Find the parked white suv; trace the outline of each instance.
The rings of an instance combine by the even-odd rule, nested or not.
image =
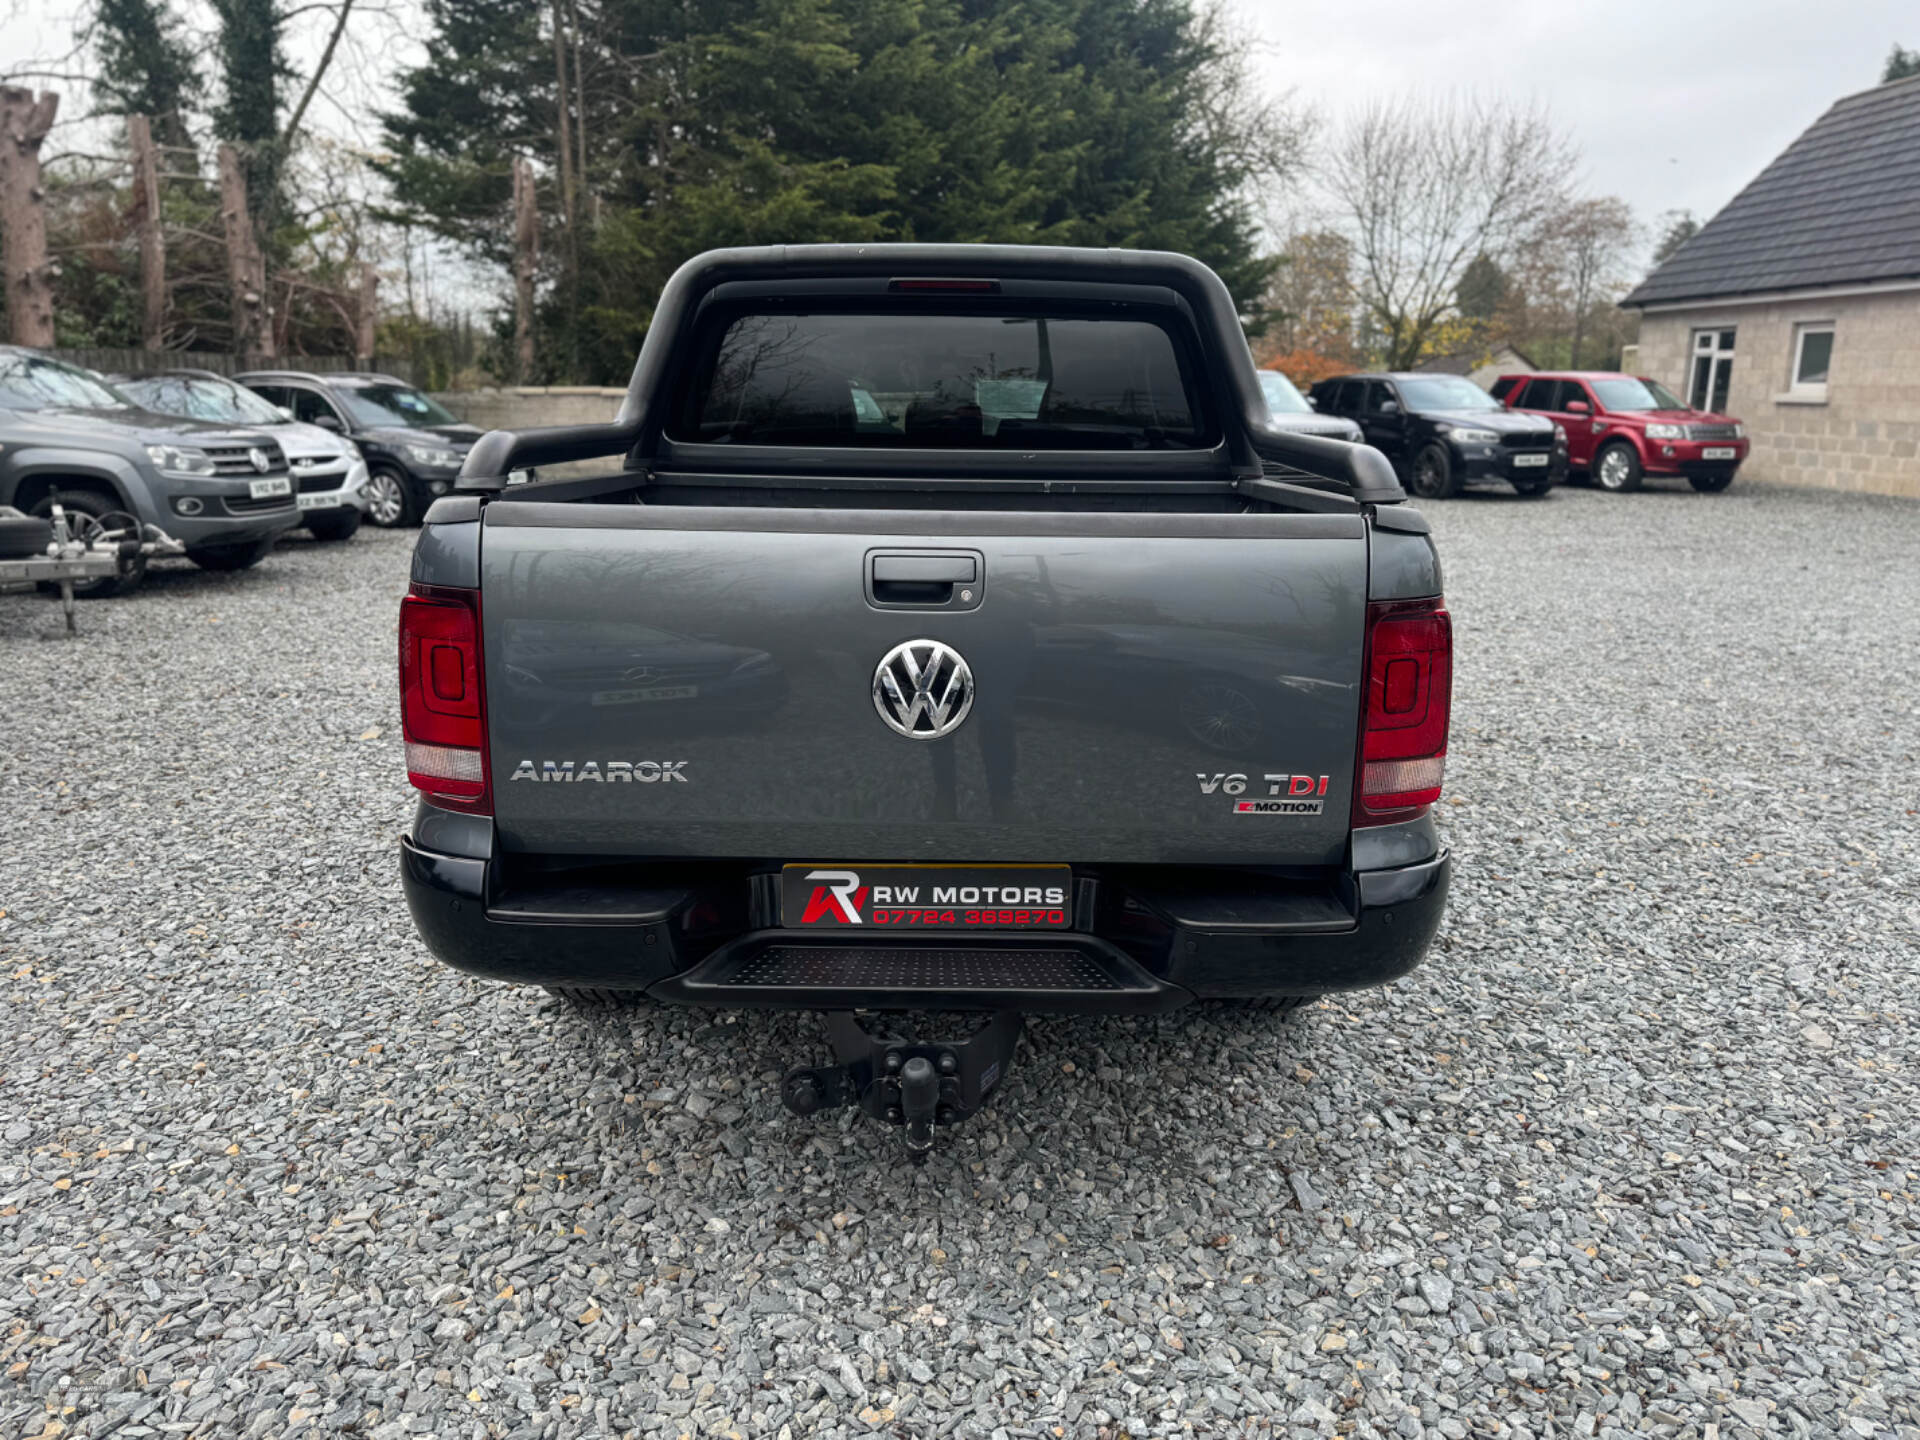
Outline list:
[[[165,414],[269,428],[287,456],[303,524],[318,540],[343,540],[353,536],[368,508],[366,463],[352,440],[316,425],[296,421],[287,410],[215,372],[193,369],[112,376],[114,387],[149,410]]]

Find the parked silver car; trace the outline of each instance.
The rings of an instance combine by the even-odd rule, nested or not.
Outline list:
[[[285,408],[274,405],[246,387],[208,370],[185,369],[111,377],[116,388],[149,410],[165,414],[270,428],[284,451],[295,486],[302,524],[319,540],[343,540],[352,537],[369,508],[367,465],[354,441],[327,429],[295,420]]]

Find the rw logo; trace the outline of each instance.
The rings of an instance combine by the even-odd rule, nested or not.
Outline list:
[[[828,882],[815,885],[808,900],[800,924],[809,925],[829,917],[836,917],[842,923],[856,925],[863,923],[860,913],[866,902],[869,887],[861,886],[858,872],[835,870],[814,870],[807,873],[806,880]]]

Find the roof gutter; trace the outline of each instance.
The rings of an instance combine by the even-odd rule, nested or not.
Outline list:
[[[1826,286],[1677,298],[1669,300],[1635,302],[1630,296],[1621,302],[1619,308],[1646,314],[1746,305],[1784,303],[1831,298],[1841,298],[1920,291],[1920,276],[1879,282],[1864,282]]]

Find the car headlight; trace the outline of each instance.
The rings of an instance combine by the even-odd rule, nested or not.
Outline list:
[[[213,460],[205,451],[194,448],[161,444],[145,446],[145,450],[150,460],[162,473],[187,476],[211,476],[216,473]]]
[[[1680,439],[1685,437],[1685,428],[1677,424],[1652,423],[1648,425],[1645,434],[1652,439]]]
[[[1746,431],[1743,423],[1736,422],[1733,428],[1735,438],[1746,438]]]
[[[1500,437],[1496,431],[1476,428],[1448,426],[1446,430],[1456,442],[1472,444],[1490,444],[1497,443]]]
[[[431,468],[456,468],[461,464],[463,457],[461,453],[450,448],[409,444],[403,447],[407,455],[417,464]]]
[[[1553,427],[1553,433],[1555,444],[1561,444],[1566,442],[1567,436],[1564,427],[1556,423]]]

